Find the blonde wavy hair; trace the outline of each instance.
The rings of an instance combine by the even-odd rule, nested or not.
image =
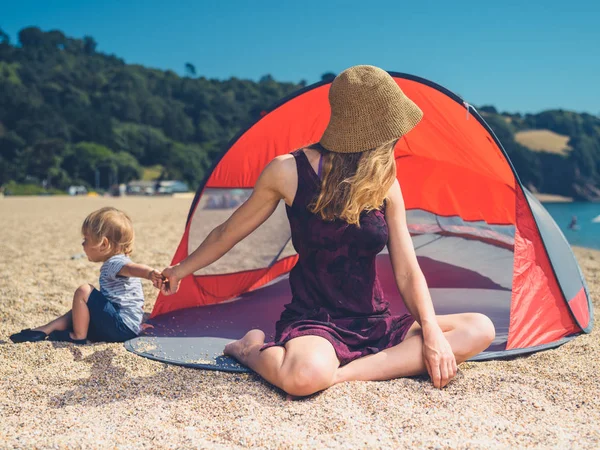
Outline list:
[[[89,214],[85,219],[82,225],[81,231],[84,236],[88,236],[95,244],[100,243],[105,236],[110,244],[110,251],[113,255],[122,254],[128,255],[133,252],[134,236],[134,232],[132,222],[128,215],[118,209],[111,207],[105,207]]]
[[[316,199],[310,204],[309,209],[312,213],[319,214],[325,221],[332,221],[338,218],[360,227],[360,214],[364,211],[380,209],[385,198],[396,177],[396,165],[393,150],[397,139],[373,149],[358,153],[343,153],[330,152],[318,144],[311,147],[321,151],[323,156],[322,165],[323,176],[321,184],[321,189]]]

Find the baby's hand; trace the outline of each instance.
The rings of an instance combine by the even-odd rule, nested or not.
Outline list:
[[[164,279],[161,273],[161,272],[158,271],[154,269],[150,272],[150,281],[152,281],[153,286],[158,289],[162,289],[164,281]]]

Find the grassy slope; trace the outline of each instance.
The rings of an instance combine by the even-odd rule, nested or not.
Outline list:
[[[564,135],[559,134],[549,130],[526,130],[515,133],[515,140],[522,145],[534,151],[544,151],[566,155],[571,149],[568,145],[569,137]]]

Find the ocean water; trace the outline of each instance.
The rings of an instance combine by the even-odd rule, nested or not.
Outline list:
[[[600,203],[572,202],[574,203],[543,203],[543,205],[548,211],[557,223],[570,244],[578,246],[591,248],[600,249]],[[568,229],[573,216],[576,216],[578,226],[576,230]],[[596,218],[597,222],[592,221]]]

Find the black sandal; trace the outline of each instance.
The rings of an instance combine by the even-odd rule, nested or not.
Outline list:
[[[87,343],[87,339],[82,339],[80,340],[71,338],[70,334],[71,330],[57,330],[52,332],[48,336],[48,340],[53,341],[66,342],[70,342],[79,345],[84,345]]]
[[[41,331],[32,330],[28,328],[29,329],[24,329],[17,333],[13,334],[9,337],[13,343],[36,342],[45,340],[48,336],[47,334]]]

